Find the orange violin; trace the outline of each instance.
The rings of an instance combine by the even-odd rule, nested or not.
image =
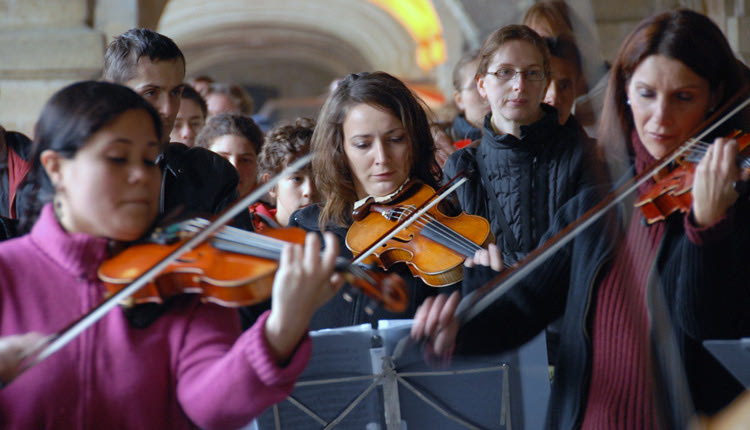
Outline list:
[[[172,263],[153,280],[128,298],[124,305],[152,302],[161,302],[166,298],[177,294],[188,293],[200,294],[203,301],[230,307],[245,306],[261,302],[271,297],[273,279],[283,247],[289,243],[304,243],[306,232],[298,228],[270,229],[261,234],[230,227],[225,227],[208,241],[200,244]],[[193,219],[154,233],[152,242],[131,246],[99,266],[98,275],[108,288],[109,294],[114,294],[129,284],[157,261],[162,260],[185,241],[178,236],[186,233],[200,230],[208,224],[207,220]],[[343,259],[337,263],[337,271],[343,273],[349,283],[375,302],[391,312],[403,312],[407,306],[407,297],[403,280],[395,274],[390,276],[366,270]]]
[[[462,278],[462,267],[465,258],[474,256],[475,252],[494,240],[488,221],[480,216],[470,215],[463,212],[453,217],[440,212],[437,207],[432,207],[407,227],[401,230],[381,246],[372,251],[382,268],[387,269],[397,262],[405,262],[412,273],[431,286],[439,287],[459,282]],[[346,238],[346,244],[356,257],[360,255],[374,243],[436,196],[434,189],[420,182],[412,181],[404,186],[403,190],[387,203],[375,203],[372,198],[354,211],[353,217],[355,221],[349,229]]]
[[[648,224],[663,220],[670,215],[678,211],[684,213],[688,212],[692,205],[692,196],[691,192],[693,184],[695,169],[710,145],[706,143],[698,143],[694,149],[676,159],[672,165],[654,175],[655,183],[644,192],[634,206],[640,208]],[[738,143],[740,152],[738,159],[741,168],[750,170],[750,160],[745,152],[750,152],[750,135],[741,133],[738,131],[726,137],[736,139]]]

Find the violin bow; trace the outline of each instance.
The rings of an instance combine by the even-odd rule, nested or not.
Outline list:
[[[16,379],[19,375],[47,358],[66,345],[86,329],[99,320],[122,301],[133,294],[149,282],[157,275],[182,256],[207,239],[230,221],[243,210],[257,201],[273,188],[277,183],[309,163],[312,158],[312,154],[307,154],[288,166],[276,176],[270,179],[251,193],[237,201],[212,222],[199,231],[188,240],[150,268],[126,287],[109,297],[89,312],[69,325],[57,334],[50,335],[48,341],[39,348],[28,355],[13,379],[5,384],[6,385]]]
[[[750,98],[748,98],[717,120],[697,136],[676,147],[661,159],[657,161],[651,166],[622,185],[614,192],[607,195],[603,200],[549,239],[541,246],[532,251],[513,268],[504,270],[495,277],[476,290],[465,296],[458,305],[455,313],[462,325],[471,320],[508,292],[518,281],[526,276],[542,264],[554,253],[566,245],[581,232],[600,219],[608,211],[620,203],[647,181],[657,172],[667,166],[688,151],[718,127],[750,104]],[[747,92],[741,92],[728,102],[728,107]],[[709,118],[706,122],[714,121],[720,112]]]
[[[388,241],[422,217],[427,211],[436,205],[461,185],[469,179],[462,172],[449,181],[450,186],[446,189],[442,190],[433,198],[425,202],[403,220],[395,225],[380,237],[381,238],[363,251],[357,258],[352,261],[352,264],[361,264],[363,260],[369,256]]]
[[[674,149],[647,169],[632,178],[614,192],[609,194],[599,203],[545,242],[542,246],[531,252],[513,268],[504,270],[485,284],[462,299],[455,312],[460,325],[464,325],[506,294],[524,277],[537,268],[554,253],[567,244],[580,233],[602,217],[608,211],[620,203],[656,173],[687,152],[718,127],[750,104],[750,98],[746,99],[733,109],[720,117],[725,109],[747,95],[747,89],[733,96],[723,109],[718,111],[695,129],[699,130],[706,124],[716,121],[697,136],[688,140]],[[651,370],[661,377],[666,386],[657,385],[654,392],[657,409],[657,422],[666,428],[683,428],[694,416],[695,411],[689,389],[687,385],[684,367],[679,364],[680,355],[665,298],[661,289],[652,288],[654,338],[658,340],[654,347],[654,357],[651,361]]]

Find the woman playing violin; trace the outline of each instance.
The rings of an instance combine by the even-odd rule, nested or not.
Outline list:
[[[426,114],[420,102],[401,81],[383,72],[351,74],[339,83],[325,103],[319,116],[311,144],[314,155],[312,164],[314,181],[324,203],[309,206],[292,214],[289,226],[298,226],[310,231],[331,231],[337,235],[345,252],[344,239],[352,220],[352,211],[359,202],[373,196],[377,201],[386,201],[410,179],[416,179],[436,189],[441,178],[441,171],[435,160],[435,148]],[[313,328],[337,327],[388,318],[401,318],[410,317],[424,298],[435,293],[434,289],[405,274],[409,288],[409,304],[406,313],[396,314],[377,308],[371,315],[365,312],[364,297],[356,297],[351,301],[341,293],[317,312],[312,323]]]
[[[714,412],[742,390],[702,348],[700,341],[708,337],[748,336],[747,304],[750,292],[742,283],[750,229],[745,221],[750,213],[748,196],[739,197],[732,184],[741,177],[736,162],[738,149],[736,141],[717,138],[697,166],[693,190],[693,205],[688,214],[677,213],[649,226],[639,211],[630,205],[613,210],[575,238],[475,318],[461,325],[453,315],[459,297],[428,299],[418,312],[412,333],[415,338],[429,337],[437,353],[449,352],[455,347],[460,351],[497,351],[521,345],[558,317],[564,318],[548,416],[550,428],[686,428],[691,415],[690,394],[698,412]],[[612,144],[617,136],[629,146],[635,172],[639,173],[676,146],[684,143],[711,112],[748,87],[741,69],[720,29],[705,16],[686,10],[676,10],[645,19],[625,40],[614,62],[599,136],[604,144]],[[585,192],[568,203],[557,215],[547,238],[580,216],[598,200],[597,192]],[[498,253],[479,252],[473,262],[501,269]],[[681,388],[683,364],[691,394]]]
[[[242,336],[236,311],[201,302],[195,295],[172,296],[160,317],[146,327],[136,327],[123,310],[115,308],[54,355],[24,373],[0,391],[0,420],[6,428],[239,428],[270,405],[288,396],[311,355],[311,344],[305,333],[314,310],[336,293],[330,282],[338,244],[329,235],[326,250],[321,257],[318,237],[312,234],[304,249],[296,246],[285,247],[275,280],[272,309]],[[110,242],[128,242],[140,238],[154,223],[158,211],[160,172],[155,160],[160,151],[162,126],[155,108],[131,90],[113,83],[83,82],[66,87],[53,96],[46,105],[37,124],[32,175],[26,185],[34,189],[38,200],[23,211],[23,220],[34,225],[28,235],[0,244],[0,336],[11,336],[28,332],[53,333],[103,300],[104,286],[97,278],[97,268],[108,255]]]

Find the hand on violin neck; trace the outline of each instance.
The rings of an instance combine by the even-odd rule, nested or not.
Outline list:
[[[489,244],[487,249],[481,249],[477,250],[474,256],[466,259],[464,265],[469,268],[473,267],[476,265],[487,266],[498,272],[503,269],[503,261],[501,253],[498,247],[494,244]]]
[[[286,245],[282,252],[279,267],[274,279],[271,307],[271,313],[266,321],[265,333],[269,344],[279,362],[285,361],[291,354],[308,329],[310,320],[317,309],[332,298],[343,283],[341,276],[333,273],[339,251],[338,241],[332,233],[325,233],[325,249],[321,254],[321,243],[316,233],[307,233],[304,248],[300,245]]]
[[[717,138],[714,144],[710,145],[705,155],[696,168],[692,192],[693,196],[692,213],[697,226],[704,227],[712,225],[725,215],[728,208],[733,205],[739,196],[733,184],[747,176],[747,172],[741,172],[737,164],[738,148],[737,141],[733,139]]]

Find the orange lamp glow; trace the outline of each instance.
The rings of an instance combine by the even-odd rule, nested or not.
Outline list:
[[[446,47],[442,35],[442,27],[436,10],[430,0],[368,0],[387,12],[403,26],[407,29],[417,45],[416,59],[418,66],[424,70],[429,70],[446,61]]]

